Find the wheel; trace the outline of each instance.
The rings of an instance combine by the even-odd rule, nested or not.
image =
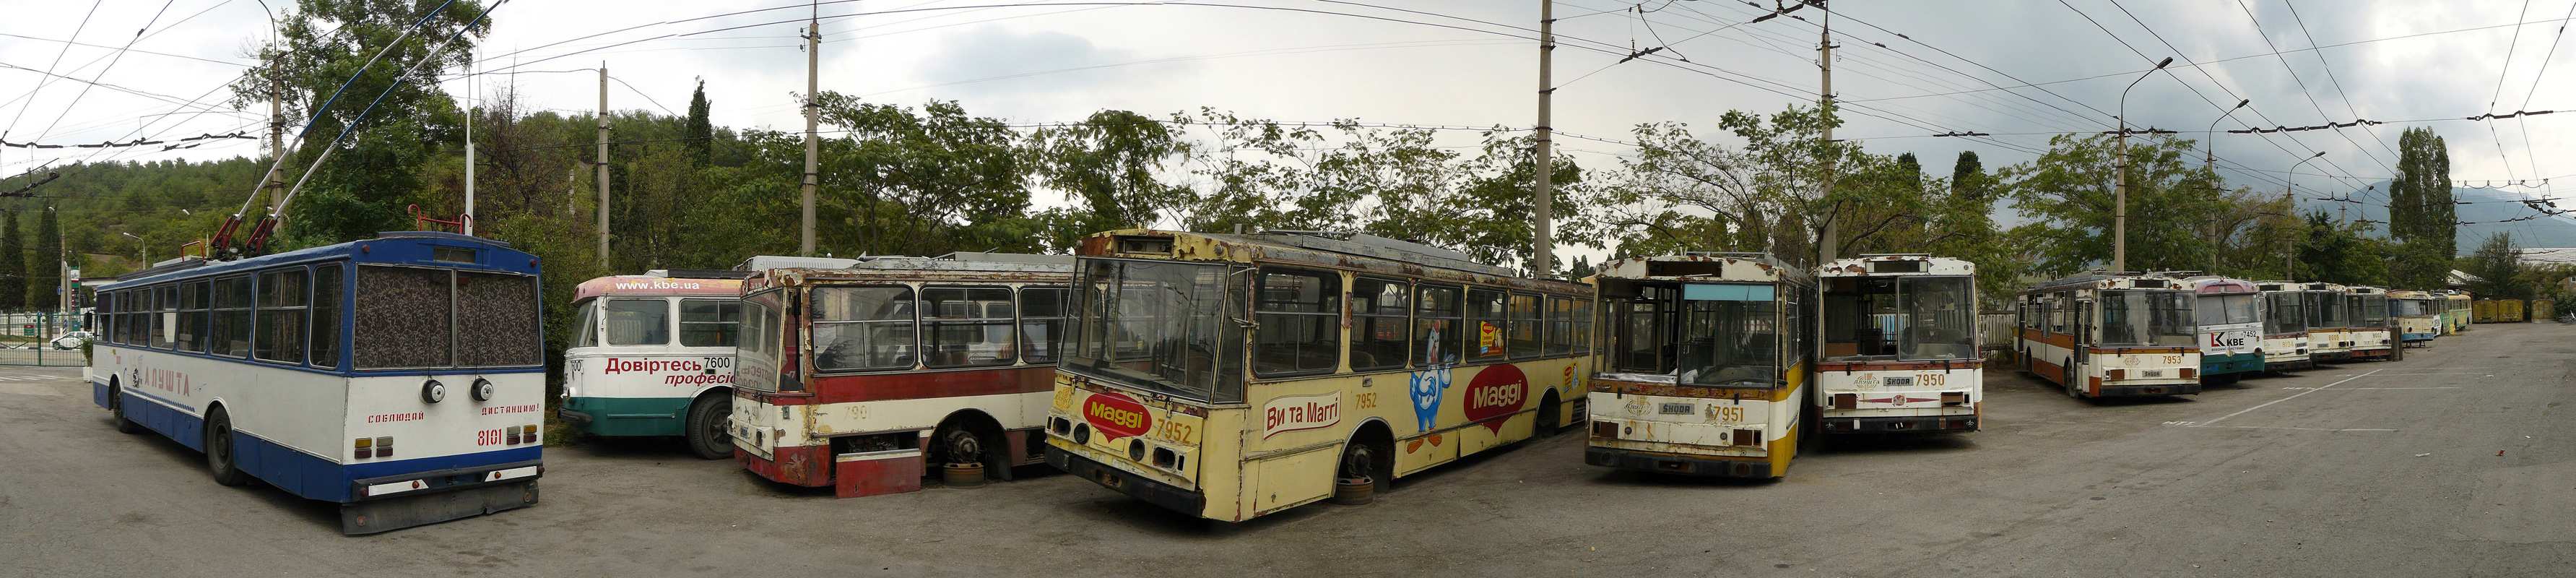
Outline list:
[[[730,415],[730,396],[716,395],[701,398],[691,405],[684,425],[686,444],[692,453],[704,459],[713,460],[733,457],[733,447],[728,431]]]
[[[214,481],[223,486],[236,486],[245,485],[251,477],[236,466],[232,432],[227,414],[220,406],[208,415],[206,422],[204,445],[207,462]]]
[[[109,409],[112,415],[111,420],[115,430],[121,433],[132,434],[142,433],[146,428],[128,418],[122,410],[122,397],[121,388],[112,388],[109,393]]]
[[[987,479],[1009,481],[1013,479],[1010,457],[1004,449],[1009,446],[998,431],[988,431],[970,419],[944,425],[934,432],[932,442],[935,449],[932,465],[975,462],[984,463]]]
[[[1556,398],[1551,395],[1543,400],[1539,408],[1533,426],[1532,438],[1536,438],[1551,435],[1557,433],[1562,429],[1560,405]]]
[[[1392,472],[1392,448],[1383,446],[1376,441],[1356,439],[1346,445],[1337,472],[1337,479],[1358,478],[1368,478],[1375,492],[1382,493],[1391,488]]]

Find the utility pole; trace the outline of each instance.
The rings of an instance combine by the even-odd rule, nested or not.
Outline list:
[[[600,266],[605,270],[610,266],[609,242],[610,176],[608,140],[610,129],[607,99],[608,89],[608,71],[604,60],[599,69],[599,100],[597,133],[596,178],[598,197],[596,212],[598,235],[597,253]]]
[[[466,107],[465,134],[465,216],[461,221],[462,234],[472,236],[474,232],[472,218],[475,208],[475,145],[471,130],[476,113],[473,104],[477,95],[472,87],[475,79],[473,72],[473,58],[466,63],[466,79],[468,95],[468,103]]]
[[[286,185],[283,179],[283,122],[281,102],[285,94],[282,84],[282,53],[277,50],[273,28],[270,61],[270,86],[271,96],[270,147],[273,158],[281,162],[273,162],[265,187],[270,190],[269,214],[274,216],[282,212]],[[279,219],[273,227],[272,235],[283,237],[286,223]]]
[[[1830,34],[1830,10],[1821,16],[1819,48],[1821,79],[1820,97],[1822,104],[1820,112],[1830,112],[1833,96],[1831,81],[1832,44]],[[1837,259],[1839,250],[1839,208],[1828,212],[1819,241],[1819,266]],[[1833,142],[1833,124],[1829,122],[1824,125],[1822,137],[1827,154],[1824,160],[1824,188],[1820,195],[1829,197],[1832,191],[1834,159],[1830,146]],[[1821,9],[1826,8],[1824,0],[1817,0],[1816,5]]]
[[[1552,51],[1556,48],[1552,32],[1552,0],[1541,0],[1538,109],[1534,130],[1535,146],[1534,231],[1535,245],[1532,277],[1553,278],[1552,223]]]
[[[805,34],[807,42],[805,47],[808,57],[808,88],[802,106],[806,120],[805,159],[801,185],[801,231],[799,256],[809,257],[814,254],[816,246],[816,204],[818,180],[819,141],[817,136],[818,116],[816,97],[818,90],[819,42],[819,1],[815,1]]]

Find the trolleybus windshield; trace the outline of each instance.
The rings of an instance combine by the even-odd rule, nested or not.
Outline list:
[[[2391,301],[2396,310],[2392,312],[2393,316],[2400,317],[2415,317],[2431,315],[2428,311],[2428,300],[2422,299],[2400,299]]]
[[[1977,357],[1973,334],[1975,319],[1970,277],[1901,277],[1897,278],[1863,278],[1831,285],[1826,294],[1825,329],[1827,361],[1926,360],[1970,359]],[[1845,286],[1856,291],[1841,291]]]
[[[2102,331],[2101,344],[2108,346],[2194,346],[2196,326],[2191,323],[2193,309],[2193,294],[2169,291],[2107,290],[2102,292]]]
[[[2349,318],[2354,322],[2352,326],[2359,327],[2378,327],[2386,325],[2388,299],[2383,295],[2371,294],[2373,295],[2355,295],[2346,297],[2347,302],[2353,310]]]
[[[1768,388],[1777,385],[1780,372],[1778,367],[1780,322],[1772,285],[1693,284],[1684,286],[1684,324],[1679,333],[1679,383],[1689,385]]]
[[[2269,311],[2264,317],[2265,327],[2264,331],[2268,334],[2282,334],[2303,332],[2307,330],[2302,293],[2292,292],[2273,292],[2264,294]]]
[[[2333,292],[2310,291],[2304,293],[2308,310],[2309,327],[2313,329],[2325,329],[2349,327],[2346,318],[2346,310],[2341,304],[2344,297]]]
[[[780,377],[782,341],[787,330],[786,309],[782,304],[786,290],[773,289],[746,296],[743,300],[742,339],[738,342],[735,386],[762,391],[780,391],[782,387]],[[785,383],[787,390],[799,390],[802,386],[792,379]]]
[[[1085,376],[1212,403],[1243,402],[1242,353],[1244,326],[1254,321],[1237,318],[1250,275],[1232,275],[1227,266],[1172,262],[1081,258],[1077,286],[1078,324],[1061,366]],[[1264,310],[1258,323],[1311,332],[1305,310],[1321,306],[1288,296]],[[1265,339],[1292,352],[1295,334],[1265,332]],[[1307,358],[1292,354],[1285,358],[1264,357],[1293,368]]]
[[[2199,325],[2207,326],[2254,323],[2256,319],[2255,294],[2225,294],[2223,295],[2201,295],[2196,298],[2196,306]]]

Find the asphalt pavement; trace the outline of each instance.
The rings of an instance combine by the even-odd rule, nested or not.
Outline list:
[[[1042,467],[1017,482],[845,500],[761,480],[726,461],[697,461],[671,440],[592,441],[547,448],[543,501],[536,507],[370,536],[341,536],[335,507],[262,486],[231,488],[213,484],[198,453],[154,436],[116,434],[73,368],[0,368],[0,576],[982,576],[2483,576],[2576,576],[2576,419],[2576,327],[2546,322],[2481,326],[2395,361],[2342,364],[2211,388],[2199,396],[2081,402],[2017,371],[1989,370],[1983,432],[1837,441],[1800,457],[1784,480],[1708,480],[1614,471],[1582,465],[1580,432],[1551,436],[1401,480],[1371,506],[1312,505],[1237,525],[1186,518]]]

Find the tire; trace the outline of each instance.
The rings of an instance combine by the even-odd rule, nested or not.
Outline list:
[[[686,445],[692,454],[707,460],[725,459],[733,457],[733,448],[728,429],[731,410],[731,396],[719,394],[701,397],[690,406],[684,425],[684,437]]]
[[[123,398],[120,388],[112,387],[109,393],[109,410],[112,414],[111,421],[116,431],[128,434],[138,434],[144,432],[145,428],[140,424],[129,419],[122,410]]]
[[[1366,478],[1370,480],[1374,492],[1382,494],[1391,488],[1394,455],[1391,442],[1381,442],[1373,436],[1361,437],[1346,443],[1336,474],[1336,480],[1347,478]]]
[[[229,424],[228,415],[221,407],[217,407],[207,416],[204,441],[205,453],[209,469],[215,482],[225,486],[240,486],[249,482],[252,477],[236,466],[232,429]]]

